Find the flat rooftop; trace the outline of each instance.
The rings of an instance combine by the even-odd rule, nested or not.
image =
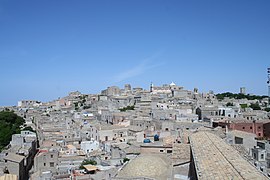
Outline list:
[[[224,142],[222,139],[211,133],[202,131],[194,133],[190,136],[190,140],[192,151],[193,156],[198,180],[223,179],[244,179],[248,180],[261,179],[259,180],[265,179],[269,179],[262,174],[252,165],[247,161],[232,147]]]
[[[9,154],[5,157],[3,158],[6,160],[14,162],[19,163],[24,160],[24,156],[13,153],[7,153]]]

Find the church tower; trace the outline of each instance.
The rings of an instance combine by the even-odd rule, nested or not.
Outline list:
[[[153,92],[153,86],[154,86],[152,82],[151,81],[150,88],[150,92]]]

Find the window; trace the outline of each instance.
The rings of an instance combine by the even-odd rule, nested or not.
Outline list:
[[[252,126],[250,126],[250,129],[252,129]]]
[[[164,150],[160,150],[160,152],[164,152]]]
[[[51,158],[53,158],[53,155],[51,155]]]
[[[172,153],[172,150],[167,150],[167,153]]]
[[[261,133],[258,133],[258,136],[261,136]]]
[[[44,163],[44,166],[46,166],[46,163]]]
[[[243,138],[237,137],[235,137],[235,144],[243,144]]]
[[[264,159],[264,154],[261,154],[261,159]]]
[[[245,129],[245,127],[242,127],[242,129]]]
[[[54,162],[50,162],[50,167],[54,167]]]
[[[259,129],[261,129],[260,125],[258,128]]]

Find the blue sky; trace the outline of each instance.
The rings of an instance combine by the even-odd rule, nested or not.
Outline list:
[[[0,0],[0,76],[1,80],[0,93],[0,105],[15,105],[19,99],[32,99],[47,101],[65,96],[68,92],[78,90],[84,93],[97,93],[109,86],[116,85],[121,87],[128,82],[133,86],[147,88],[152,81],[156,85],[174,82],[188,89],[199,88],[199,91],[204,92],[211,90],[215,92],[238,92],[240,87],[245,86],[248,93],[259,94],[267,94],[267,77],[266,70],[270,65],[270,0],[264,0],[223,0],[172,0],[168,1],[162,0],[104,0],[96,1],[82,0],[78,1],[62,0],[31,0]]]

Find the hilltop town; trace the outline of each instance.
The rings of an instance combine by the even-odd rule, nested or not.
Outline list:
[[[229,93],[225,94],[203,93],[196,88],[189,90],[172,83],[160,86],[150,85],[149,89],[137,88],[132,88],[130,84],[126,84],[122,89],[116,86],[109,87],[98,94],[83,94],[78,91],[70,92],[67,96],[48,102],[41,102],[37,100],[25,100],[19,101],[17,106],[9,107],[1,107],[0,111],[12,111],[25,119],[25,126],[30,126],[31,130],[23,130],[18,134],[13,134],[10,143],[0,152],[0,178],[41,180],[54,179],[68,179],[81,180],[85,179],[102,180],[152,179],[160,180],[173,179],[177,180],[198,179],[268,179],[270,175],[270,118],[268,97],[246,95],[245,88],[241,88],[237,97]]]

